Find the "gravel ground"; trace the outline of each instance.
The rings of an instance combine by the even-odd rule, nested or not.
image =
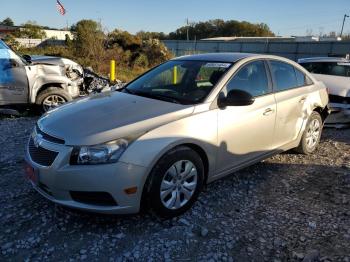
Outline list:
[[[26,261],[59,260],[147,261],[170,260],[272,261],[350,261],[350,130],[325,129],[320,147],[314,155],[309,156],[287,153],[281,154],[222,179],[209,185],[192,209],[181,217],[168,221],[160,221],[148,214],[129,216],[110,216],[84,213],[60,207],[44,199],[32,189],[28,182],[24,179],[22,170],[24,146],[36,119],[32,118],[1,119],[0,122],[0,260]]]

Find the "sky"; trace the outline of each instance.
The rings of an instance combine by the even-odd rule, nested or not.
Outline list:
[[[307,30],[312,30],[313,34],[317,35],[321,32],[326,33],[333,31],[340,32],[344,14],[350,14],[350,0],[228,0],[130,0],[126,1],[112,0],[61,0],[67,11],[66,16],[61,16],[56,9],[56,0],[1,0],[0,20],[10,16],[17,26],[29,20],[35,20],[38,24],[61,29],[67,25],[71,25],[82,19],[93,19],[102,23],[104,30],[111,31],[116,28],[122,29],[134,33],[143,30],[169,33],[186,24],[186,17],[191,22],[205,21],[210,19],[237,20],[243,20],[254,23],[266,23],[274,33],[282,36],[299,35],[305,35]],[[344,33],[350,33],[350,18],[348,18],[344,27]]]

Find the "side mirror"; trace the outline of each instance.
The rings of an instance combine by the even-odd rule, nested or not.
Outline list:
[[[22,57],[29,63],[33,62],[31,60],[31,56],[29,55],[23,55]]]
[[[245,106],[253,104],[255,100],[253,96],[249,93],[245,91],[237,89],[236,89],[229,91],[229,92],[226,97],[222,91],[219,95],[218,104],[220,108],[222,108],[228,106]]]

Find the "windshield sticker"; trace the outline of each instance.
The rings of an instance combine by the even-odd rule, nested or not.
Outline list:
[[[204,65],[204,67],[209,68],[227,68],[232,64],[228,63],[208,63]]]
[[[338,63],[337,64],[337,65],[344,66],[350,66],[350,63],[348,62],[343,63],[345,62],[340,62]]]

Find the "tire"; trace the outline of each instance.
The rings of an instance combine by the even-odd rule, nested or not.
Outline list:
[[[72,98],[66,91],[61,88],[55,87],[50,87],[38,93],[36,100],[36,104],[40,106],[42,111],[45,112],[67,102],[72,100]],[[50,99],[51,97],[52,102],[52,106],[49,106]]]
[[[153,168],[145,186],[144,194],[145,202],[148,208],[160,218],[167,219],[181,215],[191,207],[197,198],[203,186],[204,180],[204,167],[201,157],[193,150],[184,146],[180,146],[166,153],[156,164]],[[160,190],[162,186],[164,190]],[[188,173],[186,169],[190,170]]]
[[[313,111],[309,118],[305,129],[300,142],[299,146],[295,148],[295,151],[299,153],[305,154],[309,154],[313,153],[316,149],[319,143],[321,136],[322,132],[323,124],[322,118],[318,112]]]

